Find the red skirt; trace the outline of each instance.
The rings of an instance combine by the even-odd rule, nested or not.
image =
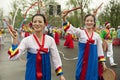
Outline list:
[[[67,34],[66,39],[64,45],[65,46],[69,48],[74,48],[74,44],[72,39],[72,35],[68,33],[68,36]]]
[[[104,80],[103,77],[103,67],[102,62],[98,62],[98,75],[99,79],[97,80]]]
[[[57,45],[59,45],[60,41],[59,40],[59,36],[58,32],[55,32],[55,34],[54,38]]]
[[[113,45],[115,46],[120,45],[120,39],[119,38],[115,38],[113,41]]]

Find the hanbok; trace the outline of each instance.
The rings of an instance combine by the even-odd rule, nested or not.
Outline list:
[[[62,75],[63,74],[62,69],[62,65],[61,61],[56,44],[53,38],[47,35],[43,35],[42,41],[40,44],[40,42],[35,34],[33,34],[25,38],[23,38],[19,45],[11,45],[13,46],[9,49],[8,54],[9,54],[9,58],[10,60],[14,60],[21,56],[26,49],[27,51],[27,61],[26,65],[25,80],[51,80],[51,63],[50,59],[52,60],[56,74],[58,75]]]
[[[72,35],[69,33],[68,32],[65,38],[64,46],[65,46],[69,48],[74,48],[74,41],[73,43]]]
[[[78,54],[78,58],[76,68],[76,76],[75,74],[76,80],[98,80],[98,76],[99,72],[97,71],[99,71],[98,66],[98,62],[100,62],[105,61],[105,60],[102,47],[102,41],[98,33],[94,32],[93,31],[91,36],[88,35],[88,34],[86,30],[87,29],[81,30],[80,28],[76,28],[71,25],[70,23],[66,22],[64,23],[63,24],[64,30],[69,33],[74,34],[78,37],[78,50],[79,48]]]

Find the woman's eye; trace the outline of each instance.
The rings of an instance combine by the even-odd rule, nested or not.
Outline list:
[[[89,22],[89,20],[86,21]]]
[[[37,21],[40,23],[42,23],[42,21]]]
[[[87,20],[87,22],[93,22],[93,20]]]
[[[38,21],[33,21],[33,23],[36,23]]]

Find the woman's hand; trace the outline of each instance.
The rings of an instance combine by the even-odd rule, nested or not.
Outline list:
[[[68,15],[69,11],[70,10],[67,10],[62,12],[62,16],[64,23],[66,20],[66,18],[64,18]]]
[[[7,19],[3,19],[3,22],[4,20],[6,24],[7,24],[9,32],[14,39],[17,38],[18,38],[18,34],[16,30],[5,20]]]
[[[62,74],[60,77],[60,80],[65,80],[65,78]]]
[[[8,26],[8,30],[11,35],[13,38],[13,39],[17,39],[18,38],[18,34],[16,30],[11,27],[13,26]]]
[[[18,38],[18,32],[14,29],[12,27],[8,27],[9,32],[11,35],[13,39],[13,44],[15,44],[15,45],[19,43]]]
[[[103,70],[106,70],[107,68],[106,64],[104,62],[102,63],[103,67]]]
[[[69,10],[66,10],[62,12],[62,19],[63,17],[64,19],[65,15],[66,17],[69,12]]]

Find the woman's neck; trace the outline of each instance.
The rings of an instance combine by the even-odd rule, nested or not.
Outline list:
[[[35,35],[41,40],[43,33],[41,32],[35,32]]]
[[[93,32],[93,29],[91,28],[86,28],[87,32],[89,33]]]

